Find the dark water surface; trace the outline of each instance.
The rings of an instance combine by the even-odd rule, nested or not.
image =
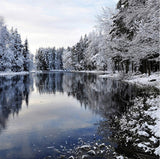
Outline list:
[[[88,143],[89,144],[96,142],[104,143],[112,148],[110,158],[114,158],[114,153],[133,158],[137,158],[137,156],[141,156],[141,158],[158,158],[152,151],[149,153],[135,146],[135,138],[139,140],[140,143],[148,139],[131,133],[127,130],[123,131],[118,122],[121,118],[123,114],[127,114],[130,107],[132,107],[134,99],[138,97],[145,99],[151,94],[155,94],[156,91],[149,93],[146,90],[140,89],[122,82],[110,79],[103,79],[94,74],[80,73],[44,73],[42,74],[33,74],[22,76],[12,76],[0,77],[0,159],[31,159],[58,158],[61,154],[65,155],[65,158],[69,157],[76,146]],[[157,147],[157,143],[150,143],[153,149]],[[142,119],[142,122],[148,121],[142,117],[136,120]],[[126,138],[130,138],[130,142],[127,142]],[[152,119],[148,119],[149,122],[154,122]],[[139,110],[133,110],[135,111],[140,114]]]

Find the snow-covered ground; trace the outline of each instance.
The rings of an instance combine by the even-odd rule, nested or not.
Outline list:
[[[160,72],[154,72],[156,73],[152,73],[149,77],[147,74],[134,75],[130,77],[126,80],[124,81],[131,83],[132,83],[143,86],[153,86],[159,89],[160,89]]]
[[[160,145],[155,149],[154,150],[151,143],[157,143],[160,138],[160,95],[155,96],[149,96],[147,99],[146,104],[150,106],[151,107],[147,110],[144,110],[144,106],[145,108],[143,101],[144,99],[135,99],[135,103],[133,107],[129,108],[135,110],[130,110],[131,114],[129,112],[128,115],[128,121],[126,115],[120,120],[122,129],[123,130],[127,129],[128,130],[135,133],[135,131],[138,135],[142,136],[146,136],[148,135],[147,131],[145,131],[146,128],[150,129],[153,135],[150,139],[150,143],[142,142],[141,142],[136,145],[139,147],[143,149],[147,152],[152,151],[157,155],[160,156]],[[126,82],[138,85],[139,86],[145,87],[152,86],[159,89],[160,91],[160,72],[154,72],[156,73],[152,73],[149,77],[147,74],[143,74],[127,76],[122,77],[122,74],[117,73],[111,74],[99,75],[100,78],[108,78],[119,79]],[[147,121],[142,124],[142,125],[137,122],[137,118],[134,122],[134,118],[139,114],[136,110],[140,110],[142,115],[144,116],[148,116],[155,121],[155,125],[151,125],[153,126],[147,124]],[[135,124],[136,126],[136,127],[134,126]],[[137,141],[138,142],[138,138]]]
[[[121,79],[126,82],[139,85],[140,86],[153,86],[159,89],[160,89],[160,72],[153,73],[149,76],[146,74],[132,75],[124,77],[121,77],[124,75],[117,73],[119,72],[113,73],[106,71],[95,71],[97,70],[93,71],[73,71],[57,70],[53,70],[49,72],[73,72],[90,73],[95,73],[99,74],[103,73],[105,75],[99,75],[100,78],[108,78]],[[29,74],[29,72],[21,71],[23,72],[0,72],[0,76],[15,75],[20,75]],[[31,71],[31,73],[43,73],[43,71]]]
[[[143,97],[139,97],[134,100],[134,105],[128,109],[130,110],[125,114],[124,114],[120,120],[120,130],[123,131],[124,131],[124,137],[126,140],[126,144],[129,140],[133,140],[137,141],[133,144],[136,146],[137,146],[142,149],[146,152],[150,152],[153,151],[156,155],[160,156],[160,145],[156,146],[153,146],[158,144],[160,137],[160,95],[159,95],[156,97],[152,96],[148,97],[148,98],[145,104],[144,105],[144,101]],[[125,132],[130,132],[130,133],[132,137],[128,138],[125,138]]]
[[[102,75],[99,75],[100,78],[109,78],[120,79],[126,82],[139,85],[140,86],[152,86],[157,88],[160,89],[160,72],[157,72],[153,73],[149,76],[146,74],[132,75],[132,74],[128,76],[124,75],[126,76],[124,76],[121,74],[117,72],[115,73],[110,73]]]
[[[160,95],[155,98],[152,97],[151,99],[148,99],[146,103],[150,105],[152,105],[152,106],[148,111],[144,112],[151,117],[153,119],[155,119],[155,124],[152,129],[153,134],[158,138],[160,139]],[[155,153],[155,154],[160,156],[160,145],[156,148]],[[152,141],[155,142],[154,137]]]
[[[29,72],[21,71],[23,72],[0,72],[0,76],[8,76],[21,75],[29,74]]]
[[[72,71],[68,71],[71,72],[75,73],[73,72],[77,73],[75,72],[86,73],[98,73],[96,74],[101,73],[99,74],[103,73],[108,74],[111,72],[105,71],[91,70],[92,71],[87,70],[79,71],[75,70],[71,70]]]
[[[109,78],[120,79],[120,74],[118,72],[112,73],[114,72],[107,72],[107,74],[99,75],[100,78]],[[104,73],[106,72],[101,72]]]

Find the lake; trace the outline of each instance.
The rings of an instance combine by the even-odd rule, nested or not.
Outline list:
[[[105,152],[100,154],[95,148],[97,155],[92,157],[88,155],[88,158],[113,158],[121,155],[130,158],[137,158],[139,157],[145,159],[160,158],[153,153],[158,145],[158,140],[147,126],[143,127],[144,123],[150,125],[154,125],[154,119],[148,117],[143,114],[143,110],[147,110],[151,107],[145,103],[147,98],[158,95],[158,90],[139,88],[134,85],[130,85],[120,81],[107,78],[100,78],[98,74],[84,73],[73,73],[53,72],[47,73],[39,73],[35,74],[0,77],[0,159],[28,159],[67,158],[72,155],[76,156],[80,151],[76,148],[85,145],[89,145],[94,147],[103,143],[105,144]],[[146,149],[136,145],[148,143]],[[142,102],[146,107],[137,106]],[[141,128],[143,133],[138,133]],[[82,156],[83,152],[77,155]],[[154,142],[150,139],[154,137]]]

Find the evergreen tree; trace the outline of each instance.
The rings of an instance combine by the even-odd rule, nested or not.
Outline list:
[[[111,51],[112,49],[114,59],[118,59],[115,57],[121,57],[120,65],[122,70],[125,70],[127,73],[132,67],[132,70],[137,70],[137,66],[139,69],[140,62],[142,58],[144,58],[150,54],[159,54],[158,44],[159,42],[159,10],[160,6],[158,0],[143,0],[139,1],[135,0],[130,1],[128,0],[119,0],[117,7],[118,8],[118,12],[114,18],[113,19],[113,28],[111,32],[112,40]]]
[[[19,72],[19,71],[23,71],[24,69],[23,64],[24,64],[23,60],[24,62],[23,51],[23,46],[22,44],[20,35],[18,33],[17,28],[16,30],[12,30],[11,34],[13,35],[11,35],[12,41],[11,48],[14,54],[14,59],[13,64],[12,71]]]
[[[30,69],[30,55],[28,47],[28,40],[26,39],[23,47],[23,51],[24,63],[23,62],[24,71],[29,71]]]
[[[36,55],[35,59],[36,57],[36,65],[38,70],[52,70],[57,69],[55,70],[62,69],[63,69],[63,65],[62,56],[64,48],[60,48],[56,50],[55,47],[53,48],[41,48],[37,51]]]
[[[8,30],[4,23],[3,18],[0,18],[0,71],[14,71],[16,72],[26,70],[24,71],[29,71],[30,67],[30,63],[33,63],[33,57],[31,61],[31,56],[29,53],[28,46],[28,42],[26,39],[24,46],[23,46],[21,41],[21,37],[16,28],[15,31],[12,27],[11,31],[8,31]]]

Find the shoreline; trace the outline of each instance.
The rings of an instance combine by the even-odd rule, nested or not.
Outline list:
[[[86,70],[82,71],[70,70],[53,70],[49,71],[32,71],[28,72],[24,71],[20,72],[0,72],[0,77],[3,76],[9,76],[24,75],[32,73],[43,73],[56,72],[73,73],[90,73],[99,74],[98,77],[101,78],[111,78],[116,80],[120,80],[124,82],[126,82],[130,84],[134,84],[141,87],[154,87],[160,90],[160,72],[155,72],[150,74],[152,75],[148,76],[147,74],[137,74],[139,75],[133,74],[124,74],[124,76],[121,72],[120,74],[117,70],[115,73],[113,73],[109,71],[98,71],[94,70],[90,71]]]
[[[130,84],[134,84],[141,87],[154,87],[160,90],[160,72],[154,72],[156,73],[152,73],[149,77],[147,74],[140,74],[138,75],[130,74],[130,76],[128,75],[129,76],[125,75],[124,78],[121,73],[117,73],[104,75],[99,75],[100,78],[109,78],[116,79],[126,82]]]
[[[0,77],[5,76],[10,76],[21,75],[25,75],[31,73],[29,72],[23,71],[21,72],[0,72]]]

